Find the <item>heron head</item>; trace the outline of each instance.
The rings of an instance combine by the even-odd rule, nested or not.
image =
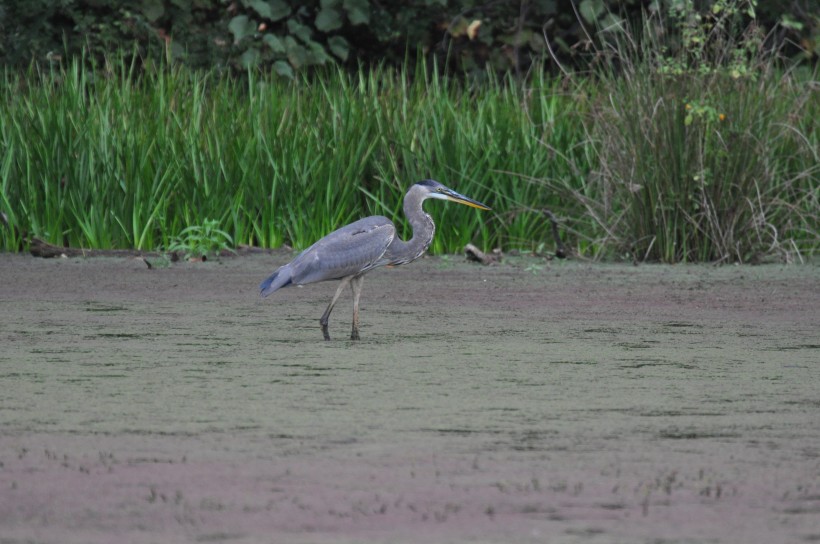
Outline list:
[[[437,181],[431,179],[427,179],[415,184],[425,190],[425,198],[433,198],[451,201],[484,210],[492,209],[482,203],[465,196],[445,186]]]

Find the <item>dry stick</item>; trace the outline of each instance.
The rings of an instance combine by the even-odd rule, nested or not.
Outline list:
[[[546,30],[546,22],[542,27],[542,34],[544,38],[545,44],[550,55],[560,70],[568,79],[571,75],[563,66],[559,61],[557,56],[553,50],[549,41]]]
[[[33,256],[45,258],[68,257],[85,257],[108,256],[137,257],[143,257],[146,255],[157,255],[157,253],[138,250],[118,249],[108,249],[104,250],[64,247],[51,244],[36,237],[32,237],[29,241],[30,248],[30,252]]]
[[[561,239],[558,227],[557,220],[552,212],[547,209],[542,209],[542,213],[548,217],[551,223],[551,228],[554,241],[556,246],[555,255],[557,258],[562,259],[566,258],[568,254],[566,248]]]

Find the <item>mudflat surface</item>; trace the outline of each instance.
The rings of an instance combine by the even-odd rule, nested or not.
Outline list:
[[[425,259],[405,267],[375,271],[365,278],[360,342],[349,341],[350,295],[345,293],[330,321],[332,341],[324,343],[317,321],[336,287],[331,283],[286,289],[260,301],[256,285],[289,255],[279,254],[151,269],[135,259],[41,259],[0,254],[0,542],[66,544],[227,542],[232,543],[422,542],[575,543],[775,543],[820,541],[820,268],[815,265],[740,267],[608,265],[520,260],[489,268],[468,264],[459,257]]]

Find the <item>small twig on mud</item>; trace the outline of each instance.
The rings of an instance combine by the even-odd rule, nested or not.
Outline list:
[[[501,258],[501,254],[499,250],[494,250],[491,254],[487,254],[478,249],[477,247],[472,244],[467,244],[464,249],[467,260],[478,262],[485,265],[496,264]]]
[[[542,213],[548,217],[551,223],[551,228],[556,247],[555,256],[560,259],[564,259],[568,256],[566,248],[560,237],[557,220],[553,213],[547,209],[542,209]]]

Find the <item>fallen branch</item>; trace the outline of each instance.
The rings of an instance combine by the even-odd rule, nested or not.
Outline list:
[[[36,257],[48,258],[93,257],[131,257],[144,259],[148,257],[157,258],[165,255],[173,262],[184,259],[184,253],[176,251],[163,252],[128,249],[92,249],[74,248],[54,245],[33,236],[29,241],[29,252]],[[273,254],[284,250],[289,251],[288,247],[284,246],[278,249],[268,249],[241,245],[234,250],[224,249],[219,252],[219,257],[228,257],[258,254]]]
[[[551,223],[552,234],[556,245],[555,256],[556,258],[563,259],[569,255],[560,237],[557,220],[552,212],[547,209],[542,209],[542,213],[548,217]]]
[[[467,260],[478,262],[484,265],[490,265],[499,262],[502,257],[500,250],[495,250],[490,254],[486,254],[472,244],[467,244],[464,249]]]
[[[110,256],[133,257],[158,256],[159,254],[155,252],[148,252],[137,250],[118,249],[108,250],[101,250],[65,247],[51,244],[33,236],[29,241],[30,252],[33,256],[45,258],[70,257],[89,257]]]

